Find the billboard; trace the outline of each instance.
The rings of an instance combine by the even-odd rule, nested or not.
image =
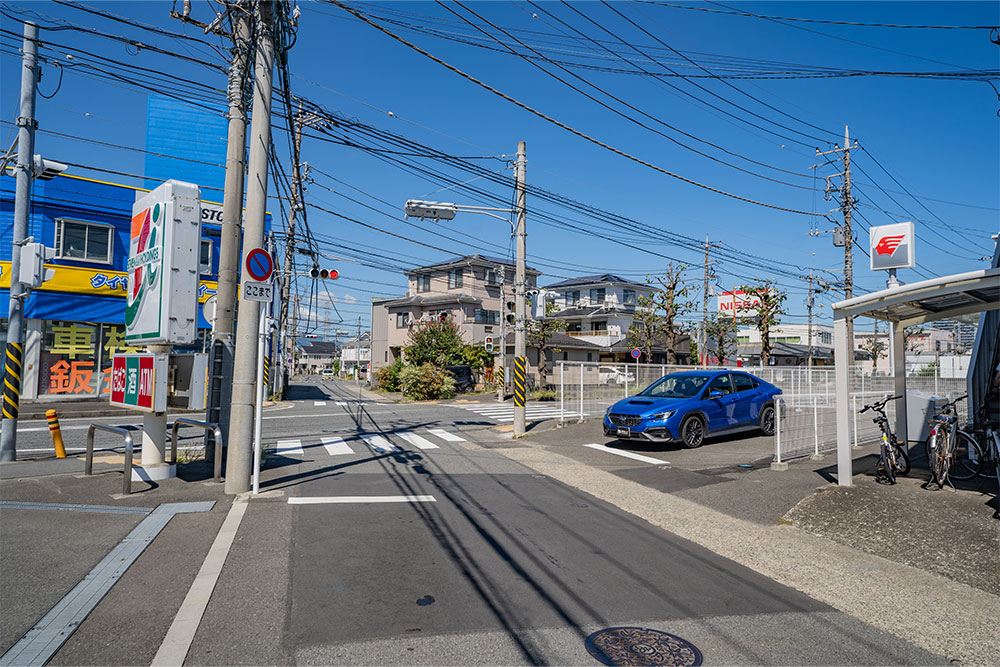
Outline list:
[[[870,227],[870,269],[875,270],[883,270],[905,268],[912,268],[915,264],[914,242],[915,238],[914,225],[912,221],[887,225]]]
[[[186,344],[195,341],[197,330],[201,225],[200,192],[196,185],[175,181],[167,181],[149,193],[138,197],[133,207],[127,268],[126,310],[125,315],[126,341],[137,344]]]
[[[742,290],[735,289],[731,291],[719,293],[717,296],[717,312],[734,318],[741,317],[751,317],[757,315],[757,310],[760,305],[760,300],[758,296],[752,295],[748,295]]]
[[[112,359],[110,405],[150,412],[165,412],[167,399],[168,354],[116,354]]]

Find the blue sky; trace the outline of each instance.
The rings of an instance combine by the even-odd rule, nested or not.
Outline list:
[[[998,68],[1000,49],[985,30],[912,29],[783,21],[737,14],[906,25],[999,25],[997,3],[873,2],[677,3],[715,13],[642,2],[582,3],[470,2],[462,5],[415,2],[353,4],[372,20],[454,67],[582,134],[686,179],[779,208],[760,206],[686,183],[588,141],[501,98],[329,3],[304,2],[295,44],[288,53],[292,92],[345,117],[501,173],[522,139],[527,145],[529,185],[648,226],[639,234],[529,194],[528,262],[545,273],[542,284],[577,275],[613,272],[635,280],[662,269],[668,257],[687,262],[700,305],[703,253],[693,246],[706,238],[725,247],[714,257],[715,289],[729,289],[754,278],[774,278],[789,293],[787,322],[804,322],[806,283],[798,277],[813,269],[830,281],[843,269],[843,251],[832,244],[827,219],[780,209],[842,217],[823,196],[824,177],[841,171],[814,155],[842,142],[845,123],[863,148],[853,152],[858,242],[867,249],[867,226],[914,219],[916,226],[918,271],[900,271],[903,282],[983,267],[998,228],[999,98],[987,82],[939,75]],[[510,246],[507,225],[490,217],[464,214],[444,225],[403,221],[402,204],[408,197],[496,206],[512,197],[509,185],[476,178],[474,173],[419,156],[378,153],[320,140],[311,131],[303,141],[303,158],[314,167],[306,201],[402,237],[393,237],[311,207],[308,221],[325,255],[362,261],[323,260],[343,277],[327,284],[341,317],[323,299],[321,317],[367,326],[369,299],[404,292],[403,268],[474,252],[502,256]],[[217,70],[73,30],[47,31],[43,27],[66,21],[221,65],[224,57],[203,44],[175,39],[56,3],[3,3],[11,18],[37,11],[47,56],[66,63],[67,46],[111,59],[100,63],[77,51],[75,59],[121,75],[126,62],[171,76],[168,90],[197,102],[220,102],[226,76]],[[146,90],[135,86],[136,72],[124,74],[132,82],[97,80],[93,68],[65,66],[62,83],[52,99],[37,99],[40,128],[139,149],[145,146]],[[144,154],[39,132],[35,150],[56,159],[142,175]],[[170,2],[90,3],[86,5],[145,24],[203,39],[202,31],[169,18]],[[18,39],[3,34],[1,112],[8,123],[16,117]],[[785,71],[937,73],[939,78],[908,76],[825,76],[817,78],[714,79],[705,70],[717,75]],[[869,271],[867,257],[855,247],[856,290],[879,290],[886,276]],[[570,63],[566,70],[535,60],[580,91],[575,91],[506,48]],[[38,89],[48,96],[56,89],[60,72],[50,64]],[[194,0],[192,16],[209,21],[218,4]],[[391,160],[439,171],[444,181],[428,180]],[[819,297],[818,321],[829,321],[834,292]],[[128,183],[133,179],[74,168],[72,173]],[[274,139],[287,170],[287,138],[278,128]],[[20,24],[3,15],[3,30],[20,34]],[[360,141],[359,133],[335,128],[330,133]],[[653,78],[635,68],[682,75]],[[588,232],[573,234],[553,218]]]

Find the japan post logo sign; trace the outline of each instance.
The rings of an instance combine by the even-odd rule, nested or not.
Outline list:
[[[915,264],[914,241],[914,226],[912,222],[870,227],[870,266],[872,270],[883,270],[903,268],[912,268]]]

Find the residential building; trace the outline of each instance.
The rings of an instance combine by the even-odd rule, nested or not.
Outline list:
[[[371,357],[374,371],[402,357],[410,329],[422,320],[447,317],[457,324],[463,339],[470,344],[483,344],[487,335],[500,339],[501,321],[508,312],[513,313],[515,266],[510,260],[473,254],[406,271],[408,286],[406,296],[372,300],[372,336]],[[540,271],[528,268],[526,272],[526,289],[534,289]],[[506,341],[509,360],[512,364],[514,341],[513,327],[508,327]]]
[[[356,336],[348,340],[340,347],[341,374],[346,377],[355,377],[360,362],[361,377],[366,378],[370,368],[372,349],[370,332],[363,332],[360,336]]]
[[[801,345],[809,348],[810,328],[808,324],[780,324],[770,329],[769,336],[771,344],[780,343],[785,343]],[[833,329],[831,325],[812,323],[812,344],[814,348],[821,347],[833,348]],[[738,326],[736,334],[737,344],[755,344],[759,346],[761,339],[759,330],[752,326]]]
[[[300,372],[311,373],[316,373],[322,370],[333,368],[338,355],[339,347],[335,342],[310,340],[305,344],[300,346],[298,357],[298,367]]]
[[[797,343],[776,342],[772,341],[769,357],[769,366],[804,366],[808,364],[809,356],[809,346]],[[758,343],[737,343],[736,365],[761,366],[761,344],[758,336]],[[812,349],[813,366],[832,366],[834,362],[833,347],[814,345]]]

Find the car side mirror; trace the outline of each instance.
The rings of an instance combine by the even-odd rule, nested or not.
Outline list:
[[[709,391],[709,398],[714,399],[722,397],[725,394],[721,390],[717,389],[713,389]]]

